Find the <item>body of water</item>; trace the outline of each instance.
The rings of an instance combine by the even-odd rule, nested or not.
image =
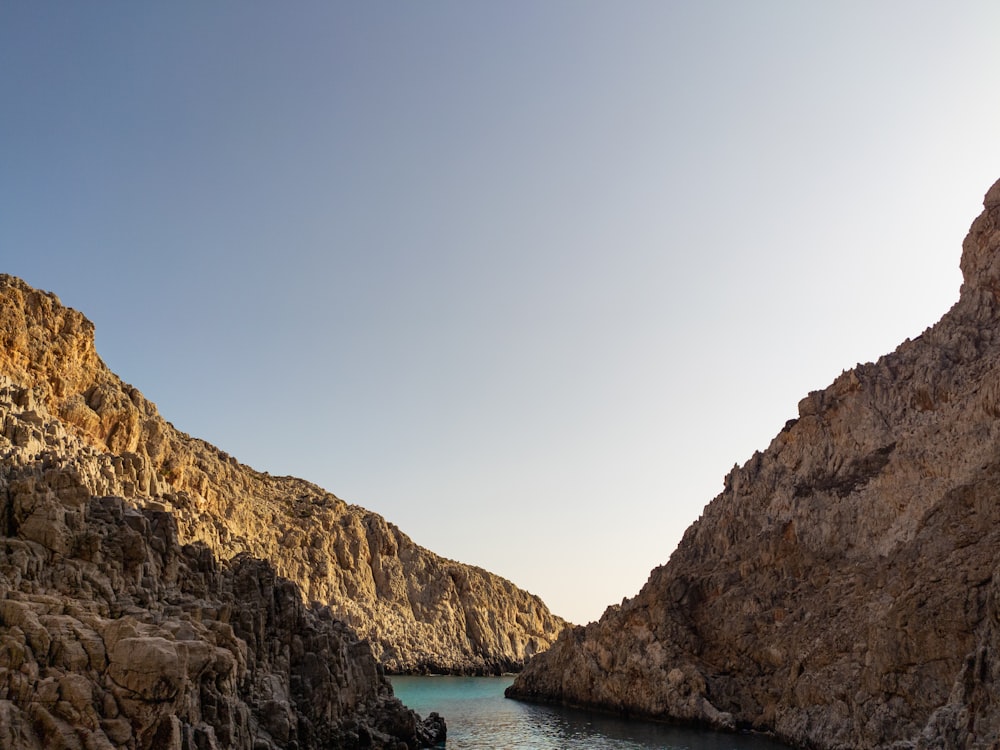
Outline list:
[[[786,746],[759,735],[718,733],[649,722],[622,719],[599,713],[523,703],[504,698],[504,690],[514,679],[510,677],[501,677],[398,676],[389,678],[396,694],[405,704],[425,717],[434,710],[446,719],[448,730],[447,750],[787,750]]]

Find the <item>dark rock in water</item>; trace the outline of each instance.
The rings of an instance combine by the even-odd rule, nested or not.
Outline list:
[[[724,491],[707,506],[665,566],[655,569],[639,595],[607,610],[599,622],[564,632],[551,650],[533,659],[507,692],[512,697],[594,707],[636,715],[696,722],[722,728],[751,727],[814,748],[1000,748],[1000,305],[1000,181],[991,188],[963,246],[961,298],[937,325],[878,361],[841,374],[826,390],[809,394],[769,447],[727,476]]]
[[[444,746],[447,735],[447,728],[445,719],[436,712],[431,712],[418,729],[418,737],[430,746]]]

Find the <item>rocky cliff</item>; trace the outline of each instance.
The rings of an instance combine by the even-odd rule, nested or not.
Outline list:
[[[655,570],[638,596],[608,609],[599,622],[564,632],[552,649],[531,661],[508,692],[513,697],[596,707],[636,715],[770,731],[792,743],[815,748],[959,748],[1000,746],[1000,409],[1000,181],[991,188],[963,246],[961,298],[937,325],[873,364],[861,365],[799,402],[799,413],[763,451],[729,474],[723,491],[688,530],[667,564]]]
[[[201,542],[222,561],[243,553],[265,560],[301,588],[305,601],[323,603],[371,643],[377,659],[390,671],[501,672],[519,669],[528,657],[549,647],[564,624],[538,598],[481,569],[443,559],[422,548],[381,517],[344,501],[305,480],[259,473],[216,448],[175,429],[140,392],[115,376],[95,353],[93,324],[80,313],[62,305],[56,296],[36,290],[16,278],[0,274],[0,373],[31,394],[31,401],[51,414],[88,452],[77,457],[80,481],[91,496],[119,496],[136,506],[173,514],[181,543]],[[22,425],[10,439],[27,449],[43,446],[43,434]]]
[[[119,497],[96,497],[90,488],[97,473],[111,477],[120,458],[90,449],[49,414],[34,392],[0,376],[0,723],[0,746],[14,750],[61,748],[68,750],[273,750],[277,748],[413,748],[434,745],[443,735],[443,723],[434,716],[424,723],[395,698],[367,644],[322,606],[305,607],[296,584],[277,576],[272,565],[244,554],[220,562],[204,544],[180,545],[174,516],[159,509],[137,509]]]

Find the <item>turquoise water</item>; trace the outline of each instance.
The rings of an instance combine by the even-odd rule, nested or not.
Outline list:
[[[785,746],[760,736],[716,733],[649,722],[627,721],[602,714],[522,703],[503,698],[504,689],[511,684],[513,678],[432,676],[426,677],[390,677],[396,695],[408,706],[424,716],[435,710],[445,718],[448,728],[447,750],[788,750]]]

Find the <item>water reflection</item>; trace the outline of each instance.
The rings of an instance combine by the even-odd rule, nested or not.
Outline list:
[[[435,677],[392,677],[395,693],[409,706],[425,717],[431,711],[439,711],[448,723],[448,750],[481,750],[489,748],[507,748],[515,750],[788,750],[782,745],[761,736],[723,734],[650,722],[630,721],[599,713],[523,703],[503,698],[503,691],[512,682],[511,678]]]

